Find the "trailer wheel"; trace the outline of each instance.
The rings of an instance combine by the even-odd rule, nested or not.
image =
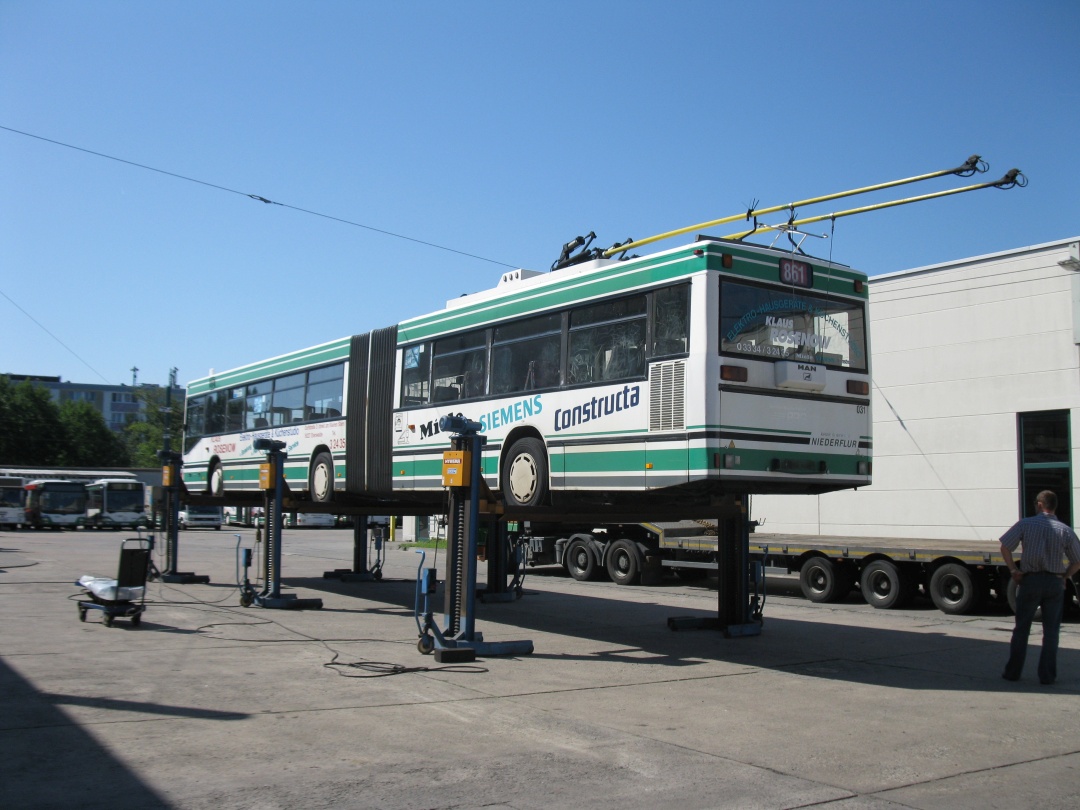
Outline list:
[[[971,571],[961,564],[948,563],[936,569],[930,579],[929,588],[931,598],[938,609],[947,614],[966,614],[978,608],[982,595],[977,582]]]
[[[579,539],[571,542],[565,551],[565,566],[572,577],[579,581],[587,581],[593,579],[596,573],[596,560],[584,540]]]
[[[548,482],[548,464],[543,443],[534,437],[527,437],[515,441],[506,457],[500,477],[503,496],[509,504],[516,506],[533,507],[542,505],[547,498]]]
[[[113,624],[113,620],[114,618],[112,614],[105,612],[103,618],[103,622],[106,627],[111,627]]]
[[[851,589],[852,581],[847,569],[823,556],[812,556],[805,561],[800,571],[800,586],[804,597],[813,602],[822,603],[836,602],[844,598]]]
[[[896,564],[888,560],[874,560],[863,569],[860,584],[861,591],[867,603],[878,609],[896,609],[904,607],[911,599],[914,594],[913,582],[903,574]]]
[[[80,605],[77,607],[78,615],[80,622],[85,622],[86,620],[87,609]]]
[[[631,585],[637,581],[644,563],[638,546],[625,538],[614,542],[608,552],[606,566],[608,574],[612,581],[619,585]]]
[[[141,613],[136,613],[130,618],[130,623],[132,627],[137,628],[141,625]]]

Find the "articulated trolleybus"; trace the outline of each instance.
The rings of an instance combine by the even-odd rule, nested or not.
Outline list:
[[[286,441],[285,478],[291,489],[325,504],[440,506],[441,460],[450,438],[439,430],[440,417],[457,413],[481,424],[485,437],[482,474],[511,512],[605,515],[605,520],[716,516],[716,506],[735,493],[815,493],[870,484],[872,458],[866,276],[851,269],[797,253],[710,236],[648,256],[612,259],[597,251],[558,262],[550,273],[521,270],[505,273],[495,288],[449,301],[445,309],[403,323],[195,380],[188,387],[183,480],[189,490],[219,495],[258,488],[259,437]]]

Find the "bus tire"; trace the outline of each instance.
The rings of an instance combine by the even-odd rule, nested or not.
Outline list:
[[[644,564],[644,560],[639,549],[636,544],[628,540],[622,539],[613,542],[607,554],[606,567],[610,580],[619,585],[630,585],[636,583]]]
[[[915,592],[911,581],[892,561],[879,559],[872,562],[863,568],[860,584],[861,591],[866,602],[877,609],[896,609],[904,607],[911,599]]]
[[[931,598],[937,608],[946,614],[965,614],[977,609],[981,600],[981,593],[977,579],[967,567],[954,563],[948,563],[937,568],[930,578],[929,589]]]
[[[566,550],[564,559],[566,569],[575,580],[582,581],[592,580],[595,576],[597,567],[596,559],[585,541],[581,539],[576,539],[569,544]]]
[[[333,500],[334,482],[334,464],[332,456],[327,452],[321,452],[315,457],[309,472],[309,496],[312,501],[318,503],[329,503]]]
[[[220,462],[215,460],[210,467],[207,482],[207,492],[210,496],[221,497],[224,495],[224,476],[222,466]]]
[[[501,471],[501,487],[504,499],[508,505],[522,507],[533,507],[541,505],[545,502],[548,492],[548,468],[546,454],[543,443],[539,439],[532,437],[526,437],[515,441],[507,455]]]
[[[805,598],[815,603],[830,603],[842,600],[850,591],[852,583],[846,570],[842,570],[840,565],[823,556],[812,556],[805,561],[800,571],[800,587]]]

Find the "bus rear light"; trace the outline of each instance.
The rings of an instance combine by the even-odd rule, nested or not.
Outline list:
[[[692,252],[694,256],[699,257],[704,256],[704,251],[701,249],[696,249]]]
[[[857,293],[863,293],[865,288],[865,283],[861,280],[854,280],[854,291]]]
[[[724,269],[731,269],[733,266],[733,255],[724,253],[722,256],[721,262]]]
[[[846,384],[847,392],[851,394],[866,396],[869,395],[869,384],[867,381],[859,380],[848,380]]]
[[[732,469],[741,465],[741,457],[737,455],[725,453],[714,453],[713,466],[717,468]]]
[[[872,462],[866,461],[859,461],[858,464],[858,474],[862,476],[870,476],[872,473]]]
[[[730,382],[746,382],[748,379],[748,371],[746,367],[731,365],[721,365],[721,379]]]

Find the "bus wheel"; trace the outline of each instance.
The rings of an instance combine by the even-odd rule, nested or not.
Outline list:
[[[878,609],[894,609],[904,607],[910,600],[914,592],[910,578],[904,576],[896,564],[888,560],[874,560],[863,569],[860,584],[861,591],[867,603]]]
[[[222,467],[220,461],[215,461],[211,466],[208,477],[207,490],[209,495],[216,497],[222,497],[224,494],[224,477]]]
[[[634,584],[637,580],[644,561],[637,546],[630,541],[623,539],[614,542],[608,552],[606,564],[607,571],[612,581],[619,585],[627,585]]]
[[[936,607],[944,613],[953,614],[965,614],[977,608],[981,599],[981,593],[978,588],[978,583],[968,568],[958,564],[950,563],[941,566],[934,571],[929,584],[930,595]]]
[[[596,571],[596,561],[585,541],[579,539],[571,542],[565,553],[564,564],[571,576],[577,581],[587,581],[594,578]]]
[[[332,456],[326,452],[320,452],[316,457],[311,467],[309,475],[309,490],[311,500],[318,503],[329,503],[332,499],[334,484],[334,465]]]
[[[516,441],[512,446],[506,458],[506,462],[501,472],[501,487],[504,498],[509,505],[532,507],[541,505],[547,497],[548,483],[547,461],[543,443],[536,438],[528,437]]]

